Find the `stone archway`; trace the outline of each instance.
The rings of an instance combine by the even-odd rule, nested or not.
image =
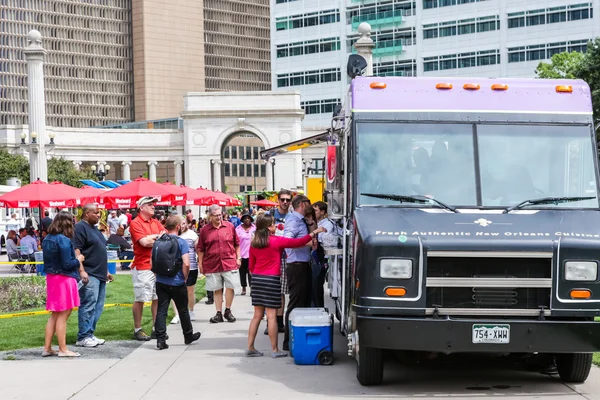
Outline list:
[[[240,130],[227,137],[224,141],[220,152],[222,164],[221,172],[222,174],[222,191],[232,195],[250,191],[264,190],[267,189],[266,164],[260,157],[260,151],[264,150],[265,145],[261,138],[255,134],[246,130]]]
[[[262,141],[264,148],[274,147],[292,141],[301,139],[301,123],[304,113],[300,105],[300,94],[293,92],[215,92],[211,93],[189,93],[185,98],[185,109],[182,114],[184,121],[184,133],[183,137],[184,147],[185,183],[192,187],[204,187],[215,190],[224,190],[224,171],[223,154],[228,142],[237,134],[241,132],[253,135]],[[266,168],[264,186],[256,185],[260,188],[277,189],[284,187],[291,188],[302,185],[302,160],[299,152],[292,152],[277,157],[274,177],[270,176],[269,168]],[[251,168],[254,173],[254,163]],[[251,187],[255,188],[254,181]]]

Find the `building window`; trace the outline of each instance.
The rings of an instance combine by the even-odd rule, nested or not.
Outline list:
[[[245,149],[245,160],[251,160],[252,158],[252,147],[248,146],[246,146]]]
[[[527,26],[532,26],[570,21],[593,18],[593,3],[585,3],[576,5],[553,7],[544,9],[532,10],[526,12],[508,13],[508,28],[517,28]]]
[[[256,160],[260,159],[259,158],[259,148],[257,147],[253,147],[253,158]]]
[[[246,164],[246,175],[247,177],[251,177],[252,175],[252,165],[250,164]]]
[[[450,6],[459,5],[478,2],[486,0],[423,0],[423,9],[430,9],[434,8]]]
[[[224,152],[223,156],[225,159],[229,159],[230,157],[230,146],[226,146],[224,150]]]
[[[238,164],[232,164],[232,175],[233,177],[237,177],[238,173]]]
[[[260,176],[259,173],[259,166],[258,164],[254,164],[253,167],[254,177],[258,177]]]
[[[340,99],[327,99],[325,100],[321,100],[309,101],[301,102],[301,106],[304,110],[307,115],[311,114],[315,114],[332,113],[336,105],[340,103]]]
[[[260,176],[262,177],[265,177],[266,175],[266,166],[265,164],[261,164],[260,167],[260,174],[261,172]]]
[[[231,159],[237,159],[237,146],[231,146]]]
[[[277,46],[276,50],[277,58],[281,58],[301,55],[306,54],[312,54],[322,52],[340,51],[341,46],[339,37],[335,38],[330,38],[285,44]]]
[[[253,186],[249,185],[247,185],[246,188],[247,191],[249,192],[253,190]]]
[[[457,55],[455,54],[424,58],[424,71],[427,72],[460,68],[466,68],[478,66],[494,65],[500,63],[500,57],[499,50],[491,50],[467,53]]]
[[[338,9],[332,9],[318,12],[282,17],[276,19],[276,30],[278,31],[287,30],[320,25],[324,25],[339,22],[340,20],[340,14]]]
[[[536,61],[550,58],[555,54],[567,51],[571,52],[575,51],[585,53],[587,49],[588,40],[585,39],[579,40],[572,41],[538,45],[531,45],[526,47],[508,48],[508,63],[530,61]]]
[[[240,191],[242,193],[246,191],[246,189],[245,185],[240,185],[239,189],[240,188],[239,192]]]
[[[239,164],[239,177],[245,177],[245,171],[244,164]]]
[[[230,164],[226,163],[225,165],[224,163],[224,173],[225,177],[229,177],[230,175]]]

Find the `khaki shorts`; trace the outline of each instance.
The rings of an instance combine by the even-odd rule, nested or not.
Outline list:
[[[215,291],[220,290],[224,288],[233,289],[235,293],[241,292],[241,286],[239,274],[239,270],[235,270],[231,271],[221,272],[216,273],[206,274],[205,289],[209,291]]]
[[[157,299],[156,288],[156,278],[154,273],[150,270],[142,270],[132,269],[131,273],[134,291],[134,302],[149,302]]]

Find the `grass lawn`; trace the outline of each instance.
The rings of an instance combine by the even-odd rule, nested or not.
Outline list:
[[[0,319],[0,351],[39,347],[43,346],[45,325],[50,315],[37,315],[5,319]],[[97,327],[96,336],[108,340],[133,340],[133,319],[131,307],[111,307],[105,309]],[[133,303],[133,287],[130,275],[116,275],[115,280],[107,285],[106,304],[123,303]],[[75,344],[78,328],[77,311],[73,311],[67,323],[67,344]],[[151,333],[151,315],[149,307],[145,307],[143,315],[142,326],[147,333]],[[199,280],[196,286],[197,301],[205,296],[204,281]],[[173,312],[170,306],[167,322],[173,317]],[[39,309],[24,310],[20,312],[44,310]]]

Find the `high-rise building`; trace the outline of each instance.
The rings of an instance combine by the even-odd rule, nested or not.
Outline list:
[[[441,76],[534,77],[537,64],[557,53],[568,51],[586,51],[588,40],[600,35],[600,0],[593,0],[582,3],[575,0],[534,0],[525,2],[518,0],[340,0],[331,2],[306,0],[272,0],[272,83],[274,90],[300,90],[306,115],[305,126],[329,126],[333,104],[344,96],[347,88],[346,65],[347,56],[354,51],[353,45],[358,38],[358,24],[368,22],[372,28],[372,38],[376,45],[373,56],[374,74],[382,76]],[[331,71],[340,71],[341,75],[332,75]]]
[[[239,1],[235,0],[0,0],[0,125],[27,125],[27,97],[26,66],[23,52],[28,31],[36,29],[42,33],[42,44],[47,51],[45,59],[46,112],[48,125],[60,127],[84,127],[122,124],[133,121],[157,120],[178,117],[182,110],[185,93],[205,90],[226,91],[270,90],[270,56],[269,7],[268,0]]]
[[[270,45],[270,19],[269,0],[204,0],[204,25],[206,76],[206,91],[266,91],[271,90]]]

